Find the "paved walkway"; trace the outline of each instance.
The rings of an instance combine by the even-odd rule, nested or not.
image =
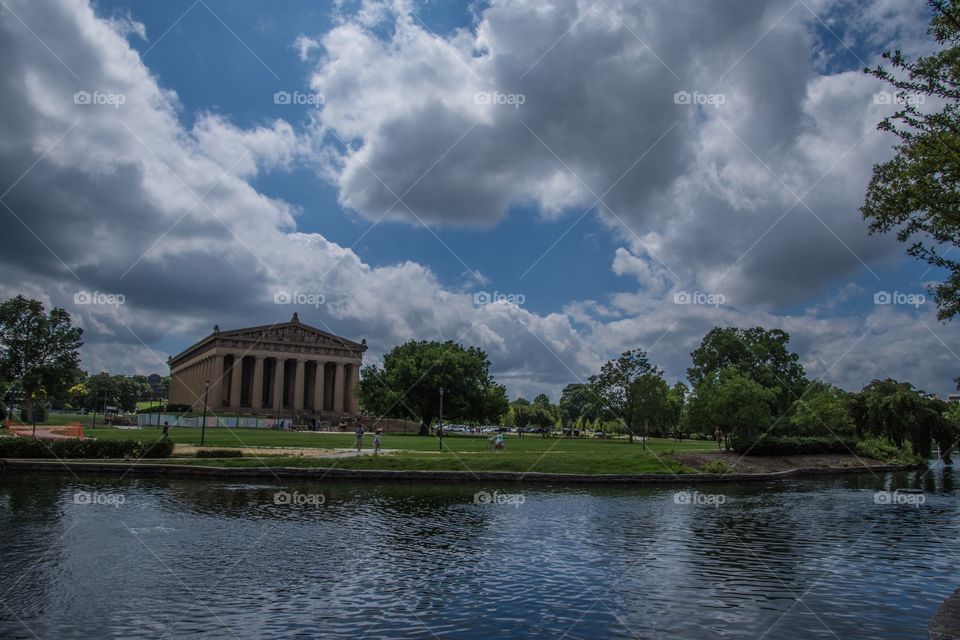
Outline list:
[[[54,440],[69,439],[76,439],[76,436],[65,435],[54,433],[54,429],[59,430],[63,430],[64,426],[42,427],[38,426],[36,430],[36,437],[42,439],[50,439]],[[33,436],[33,427],[21,427],[13,426],[10,430],[16,435],[29,437]]]

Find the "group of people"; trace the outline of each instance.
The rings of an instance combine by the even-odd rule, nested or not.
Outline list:
[[[365,433],[362,424],[358,421],[355,431],[355,447],[358,454],[361,452],[363,438]],[[382,435],[383,428],[377,428],[374,434],[373,447],[375,455],[381,453]]]

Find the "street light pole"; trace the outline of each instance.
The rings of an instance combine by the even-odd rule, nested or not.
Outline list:
[[[203,446],[205,442],[205,430],[207,410],[207,405],[209,385],[209,381],[205,381],[204,400],[204,406],[202,422],[201,441],[200,445]]]
[[[443,399],[444,391],[443,387],[439,387],[440,400],[439,423],[439,449],[442,453],[443,424]]]

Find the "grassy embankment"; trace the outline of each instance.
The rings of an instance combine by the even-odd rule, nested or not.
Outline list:
[[[396,452],[387,455],[334,458],[284,455],[283,448],[347,449],[353,445],[353,434],[346,433],[283,432],[259,429],[208,429],[206,431],[205,448],[276,447],[276,455],[251,455],[239,458],[167,460],[163,462],[237,467],[273,466],[330,467],[353,469],[549,472],[554,473],[680,473],[691,471],[669,456],[669,452],[711,451],[713,446],[711,442],[650,439],[645,451],[638,441],[631,445],[625,438],[612,440],[545,438],[528,435],[522,438],[508,434],[506,451],[489,451],[486,436],[452,435],[444,436],[442,453],[437,438],[398,434],[384,434],[382,447]],[[99,439],[147,439],[158,435],[158,429],[127,430],[99,427],[94,430],[85,429],[85,434]],[[175,443],[200,445],[200,428],[172,428],[170,435]],[[368,434],[364,442],[364,452],[369,455],[373,436]]]

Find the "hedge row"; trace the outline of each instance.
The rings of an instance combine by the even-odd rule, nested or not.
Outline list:
[[[183,413],[191,411],[192,409],[191,405],[187,404],[178,404],[173,403],[159,406],[159,411],[163,413]],[[154,405],[137,409],[136,413],[140,414],[141,413],[145,414],[156,413],[158,412],[158,406]]]
[[[124,440],[114,441],[101,441],[86,439],[43,440],[19,436],[14,437],[0,437],[0,458],[52,458],[117,459],[162,458],[169,457],[173,451],[173,442],[167,438],[154,441]]]
[[[224,458],[243,457],[243,451],[239,449],[200,449],[195,452],[195,457],[200,458]]]
[[[759,456],[788,455],[837,454],[848,454],[856,450],[857,440],[853,439],[842,439],[834,437],[768,437],[754,440],[736,440],[732,443],[734,451],[743,454]]]

